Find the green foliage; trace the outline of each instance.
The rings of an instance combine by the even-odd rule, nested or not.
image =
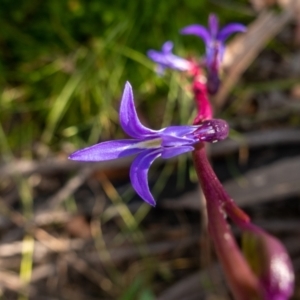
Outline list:
[[[84,1],[80,0],[26,1],[14,1],[2,0],[0,6],[0,25],[1,29],[0,44],[0,116],[3,130],[6,134],[7,141],[16,156],[32,155],[33,146],[41,143],[54,152],[62,148],[65,142],[81,146],[114,136],[123,135],[118,127],[118,105],[122,89],[126,80],[131,82],[137,96],[137,102],[145,98],[153,102],[146,108],[151,112],[163,109],[156,99],[162,100],[158,94],[167,95],[169,78],[157,78],[153,65],[144,53],[150,48],[160,48],[163,42],[168,39],[175,41],[176,53],[182,54],[183,42],[199,56],[203,50],[202,41],[188,37],[184,39],[177,33],[181,27],[193,23],[206,23],[209,12],[221,9],[205,1],[156,1],[152,0],[138,1]],[[162,122],[167,123],[161,118],[154,119],[146,111],[145,118],[152,126],[159,127]],[[169,119],[168,111],[157,114]],[[182,122],[182,115],[173,121]]]
[[[139,115],[145,125],[155,128],[176,124],[190,123],[193,118],[191,95],[188,90],[189,82],[177,73],[167,73],[165,77],[158,77],[155,72],[154,65],[146,56],[147,49],[159,49],[167,39],[175,42],[175,52],[180,55],[194,55],[199,56],[204,52],[204,46],[200,39],[188,36],[182,37],[179,33],[180,28],[189,24],[198,23],[206,24],[210,12],[218,13],[223,24],[233,21],[245,21],[245,15],[239,15],[233,5],[226,7],[213,4],[207,0],[179,0],[168,1],[146,0],[142,1],[114,0],[109,1],[97,0],[53,0],[49,1],[25,0],[1,0],[0,6],[0,149],[3,159],[15,156],[29,159],[53,155],[62,151],[65,155],[75,150],[104,139],[121,138],[124,134],[118,124],[118,114],[119,102],[125,81],[130,81],[134,89],[136,103]],[[132,197],[132,189],[121,197],[110,187],[106,192],[124,222],[122,234],[131,235],[143,257],[147,254],[143,248],[146,244],[140,224],[151,208],[144,203],[133,216],[123,200]],[[152,283],[159,267],[155,262],[146,266],[147,278],[139,277],[123,283],[115,290],[122,300],[131,299],[148,300],[155,299]],[[23,182],[20,183],[20,192],[25,215],[32,213],[31,192]],[[174,165],[168,164],[164,168],[153,190],[154,194],[159,194],[163,188],[168,177],[174,171]],[[32,251],[23,256],[20,277],[27,279],[32,269]],[[183,176],[187,170],[186,157],[181,157],[178,166],[177,188],[182,188]],[[112,219],[109,208],[101,216],[102,225]],[[110,276],[113,281],[122,281],[123,275],[116,275],[113,267]]]
[[[137,277],[120,298],[119,300],[154,300],[155,298],[155,296],[150,289],[144,287],[143,280],[139,277]]]

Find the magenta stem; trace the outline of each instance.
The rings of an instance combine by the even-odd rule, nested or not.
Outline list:
[[[232,212],[232,214],[241,217],[240,221],[247,222],[249,220],[243,212],[235,207],[228,198],[225,202],[222,198],[226,193],[216,176],[208,160],[204,144],[200,144],[193,153],[194,162],[197,174],[207,201],[208,224],[208,228],[215,247],[216,251],[226,275],[227,280],[235,298],[239,300],[262,299],[260,285],[257,278],[250,268],[245,258],[242,254],[226,221],[223,210],[227,206],[226,211]]]
[[[200,74],[195,77],[193,83],[193,91],[198,113],[193,123],[195,125],[200,124],[202,121],[207,120],[212,118],[213,112],[212,107],[210,102],[206,85],[206,79]]]

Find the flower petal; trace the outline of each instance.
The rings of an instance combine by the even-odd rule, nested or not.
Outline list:
[[[164,71],[164,68],[169,68],[181,71],[186,71],[192,68],[191,63],[187,60],[175,55],[171,52],[159,52],[155,50],[150,50],[147,52],[147,56],[153,61],[158,64],[159,64],[160,68]],[[162,71],[157,73],[162,74]]]
[[[180,146],[182,147],[178,147],[164,148],[161,156],[162,158],[167,159],[180,155],[184,153],[194,151],[194,147],[190,146]]]
[[[173,48],[173,42],[169,41],[167,41],[163,44],[162,48],[162,52],[166,54],[169,53],[171,53]]]
[[[121,102],[119,114],[120,118],[120,123],[125,133],[134,138],[140,139],[156,133],[156,131],[150,129],[142,125],[139,120],[135,108],[133,95],[132,88],[128,81],[125,86]]]
[[[211,36],[212,39],[215,39],[219,30],[219,22],[217,16],[215,14],[211,14],[209,15],[208,26]]]
[[[188,137],[180,137],[167,135],[162,137],[162,141],[161,146],[164,147],[177,147],[189,145],[192,145],[198,142],[199,140],[192,135]]]
[[[206,43],[204,44],[209,44],[209,43],[211,40],[211,36],[209,32],[204,26],[196,24],[194,24],[183,28],[180,32],[181,34],[194,35],[195,35],[201,38]]]
[[[223,42],[232,34],[238,32],[245,32],[247,29],[247,27],[241,24],[237,23],[231,23],[222,28],[219,32],[217,36],[217,40]]]
[[[115,159],[135,154],[139,153],[145,149],[141,148],[134,147],[140,141],[128,139],[127,140],[123,140],[109,141],[97,144],[77,151],[70,155],[68,159],[79,161],[102,161]]]
[[[180,137],[193,133],[195,130],[199,128],[199,126],[197,125],[183,125],[181,126],[170,126],[160,130],[160,132],[159,130],[160,135],[170,135]]]
[[[165,64],[165,54],[161,52],[154,50],[148,50],[147,52],[147,56],[153,61],[156,63],[161,64]]]
[[[144,151],[136,157],[131,166],[130,171],[130,177],[132,185],[136,192],[144,201],[155,207],[156,203],[149,189],[148,180],[148,172],[151,165],[155,159],[161,155],[161,149],[157,150],[148,150]]]
[[[162,139],[162,141],[161,145],[164,147],[176,147],[181,146],[192,145],[199,141],[198,140],[198,139],[194,137],[193,132],[197,130],[200,126],[190,126],[186,125],[188,126],[172,126],[165,128],[161,130],[160,135]]]

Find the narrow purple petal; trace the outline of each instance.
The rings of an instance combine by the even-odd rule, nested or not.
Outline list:
[[[187,60],[175,55],[171,52],[159,52],[155,50],[148,50],[147,55],[150,59],[156,63],[162,68],[163,68],[162,71],[164,71],[164,68],[169,68],[181,71],[186,71],[190,69],[191,67],[191,63]],[[161,74],[161,69],[159,73]]]
[[[125,133],[134,138],[140,139],[156,133],[156,131],[150,129],[142,125],[139,120],[135,108],[133,95],[132,88],[128,81],[125,86],[121,102],[119,114],[120,118],[120,123]]]
[[[144,201],[155,207],[156,203],[149,189],[148,180],[148,172],[151,165],[155,159],[161,156],[161,150],[146,150],[137,156],[133,162],[130,169],[130,177],[132,185],[136,192]]]
[[[168,58],[167,57],[168,63],[169,64],[165,65],[173,69],[181,71],[188,71],[190,68],[191,70],[191,63],[187,60],[175,55],[171,54],[170,54]]]
[[[154,50],[148,50],[147,52],[147,56],[153,61],[157,63],[161,64],[165,63],[165,54],[161,52]]]
[[[197,142],[199,140],[198,139],[194,137],[193,132],[194,132],[200,127],[198,126],[191,126],[185,125],[187,126],[172,126],[165,128],[160,132],[160,136],[162,137],[162,144],[160,144],[164,147],[175,147],[182,146],[191,145]]]
[[[209,32],[204,26],[196,24],[194,24],[183,28],[180,32],[182,34],[191,35],[195,35],[201,38],[206,43],[204,44],[209,44],[209,43],[211,40],[211,36]]]
[[[217,35],[217,40],[224,42],[230,35],[235,33],[238,32],[245,32],[247,29],[247,27],[241,24],[237,23],[231,23],[222,28]]]
[[[162,47],[162,52],[166,54],[169,53],[171,53],[173,48],[173,42],[169,41],[168,41],[164,43]]]
[[[192,135],[191,135],[187,137],[180,137],[167,135],[162,137],[162,144],[161,142],[162,147],[177,147],[189,145],[192,145],[199,141],[197,138]]]
[[[214,14],[210,14],[209,17],[208,26],[211,36],[212,39],[216,39],[217,34],[219,30],[219,22],[217,16]]]
[[[140,141],[128,139],[127,140],[123,140],[109,141],[97,144],[77,151],[70,155],[68,159],[79,161],[102,161],[115,159],[135,154],[139,153],[145,149],[134,147]]]
[[[196,125],[183,125],[181,126],[170,126],[160,130],[159,133],[162,135],[171,135],[180,137],[185,136],[194,132],[200,126]]]
[[[180,155],[184,153],[194,151],[194,147],[190,146],[180,146],[182,147],[178,147],[164,148],[161,156],[162,158],[167,159]]]

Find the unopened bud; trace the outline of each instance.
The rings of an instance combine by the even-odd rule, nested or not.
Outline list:
[[[202,122],[199,127],[193,134],[197,137],[198,137],[200,141],[207,142],[213,142],[211,143],[217,142],[223,140],[228,136],[229,132],[229,126],[227,122],[221,119],[210,119],[212,120],[207,120]]]
[[[253,271],[258,277],[263,291],[265,295],[264,299],[273,300],[286,300],[290,298],[293,292],[294,286],[294,273],[288,253],[282,244],[275,238],[259,229],[251,231],[248,231],[243,234],[243,249],[245,256],[249,263],[249,264]]]

